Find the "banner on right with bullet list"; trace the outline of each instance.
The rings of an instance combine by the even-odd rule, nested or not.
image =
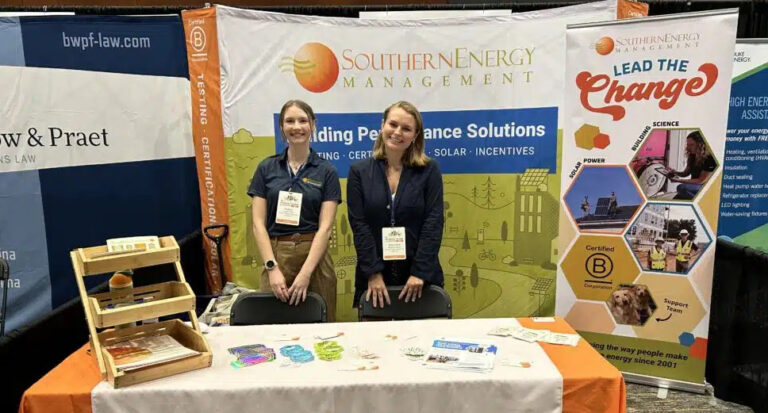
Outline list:
[[[558,271],[556,310],[631,381],[666,385],[689,390],[703,390],[714,257],[732,65],[738,15],[736,9],[631,20],[568,26],[564,110],[560,248],[563,252]]]
[[[768,253],[768,170],[768,86],[768,39],[738,39],[733,60],[733,75],[728,122],[726,150],[724,165],[723,187],[718,234],[727,236],[740,244],[745,245]]]

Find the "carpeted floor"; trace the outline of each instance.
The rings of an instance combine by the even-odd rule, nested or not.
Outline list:
[[[751,408],[733,403],[722,401],[709,394],[697,394],[673,390],[669,389],[666,399],[657,398],[658,388],[639,384],[627,383],[627,413],[654,412],[652,413],[679,412],[699,412],[703,413],[716,412],[754,412]]]

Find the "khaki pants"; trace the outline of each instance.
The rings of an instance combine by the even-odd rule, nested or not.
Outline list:
[[[286,284],[289,288],[301,269],[309,253],[312,241],[279,241],[272,239],[271,243],[275,259],[286,280]],[[333,262],[327,250],[320,260],[310,278],[309,291],[319,294],[325,300],[327,307],[328,322],[334,322],[336,313],[336,292],[337,280]],[[263,270],[261,276],[260,289],[267,292],[272,291],[269,280],[268,272]]]

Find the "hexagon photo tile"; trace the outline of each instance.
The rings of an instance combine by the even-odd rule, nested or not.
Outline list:
[[[715,173],[719,165],[710,148],[706,139],[699,129],[690,128],[688,129],[655,129],[650,132],[630,163],[630,167],[638,181],[643,193],[648,200],[674,200],[689,201],[695,199],[701,189]]]
[[[644,271],[661,272],[669,272],[681,274],[687,274],[695,265],[704,252],[712,243],[712,239],[701,219],[692,205],[686,205],[662,203],[647,203],[625,233],[625,237],[632,250],[633,255]]]
[[[620,237],[613,237],[582,235],[576,241],[566,254],[561,264],[561,268],[565,277],[572,288],[577,298],[587,300],[606,301],[614,290],[621,285],[632,283],[640,271],[626,245]]]
[[[615,290],[607,300],[607,305],[616,324],[639,326],[644,325],[657,309],[656,303],[648,286],[641,284],[622,284]]]
[[[622,233],[644,201],[638,189],[625,166],[615,165],[586,165],[580,169],[564,197],[567,213],[576,224],[580,232],[601,233]]]
[[[635,283],[646,286],[651,293],[655,303],[658,307],[642,326],[632,326],[639,338],[654,339],[677,343],[681,334],[685,332],[691,332],[706,315],[706,311],[687,278],[664,274],[649,274],[643,273]]]

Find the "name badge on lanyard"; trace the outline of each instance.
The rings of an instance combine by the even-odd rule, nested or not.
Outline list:
[[[383,260],[402,260],[406,259],[406,254],[405,227],[384,227],[382,230],[382,244]]]
[[[291,179],[291,184],[288,191],[279,191],[279,194],[275,222],[284,225],[298,226],[300,221],[300,217],[303,194],[298,192],[292,192],[291,190],[294,184],[299,181],[300,175],[305,165],[302,165],[294,176],[289,165],[288,168],[288,172]]]
[[[302,198],[304,194],[287,191],[280,191],[279,194],[277,209],[276,222],[280,224],[295,226],[299,225]]]
[[[406,259],[406,254],[405,227],[395,227],[395,196],[391,194],[391,201],[388,208],[390,210],[391,226],[382,228],[382,250],[383,260],[402,260]]]

